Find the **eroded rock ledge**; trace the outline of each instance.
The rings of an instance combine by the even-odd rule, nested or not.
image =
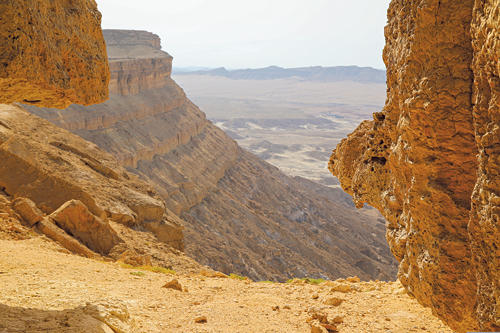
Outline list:
[[[387,102],[382,112],[374,114],[374,121],[365,122],[338,145],[331,158],[329,168],[340,179],[343,189],[353,195],[357,206],[362,206],[365,201],[375,207],[386,216],[387,239],[399,263],[399,277],[404,286],[422,304],[429,307],[455,330],[462,332],[477,330],[500,330],[500,314],[498,252],[500,230],[497,223],[500,189],[498,182],[498,114],[498,57],[496,53],[498,34],[498,6],[486,1],[414,0],[410,1],[392,1],[389,8],[384,58],[387,68]]]
[[[126,251],[134,251],[127,241],[127,237],[119,237],[117,233],[124,227],[136,230],[149,230],[158,240],[180,250],[184,249],[182,227],[179,218],[169,211],[154,189],[120,166],[116,160],[93,144],[42,119],[15,105],[0,105],[0,192],[7,211],[12,210],[9,214],[20,217],[25,224],[36,228],[49,237],[60,242],[71,251],[91,257],[93,252],[118,259]],[[114,228],[109,223],[117,223]]]
[[[64,108],[73,103],[88,105],[103,102],[108,98],[109,71],[105,45],[101,28],[101,15],[97,9],[96,1],[81,0],[42,1],[28,0],[17,0],[15,1],[3,1],[0,5],[0,45],[2,52],[0,59],[0,103],[20,102],[39,106]]]

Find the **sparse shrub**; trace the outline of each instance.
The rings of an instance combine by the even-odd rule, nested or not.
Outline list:
[[[307,278],[303,278],[301,279],[291,279],[286,281],[286,283],[291,283],[295,280],[301,281],[305,281],[306,283],[313,284],[317,285],[322,283],[326,281],[323,279],[315,279]]]
[[[244,280],[248,278],[241,276],[231,273],[229,277],[233,279],[235,279]]]
[[[173,270],[162,267],[150,266],[134,266],[129,264],[123,263],[119,263],[120,266],[127,269],[137,269],[154,272],[156,273],[169,274],[175,274],[177,273]]]
[[[146,269],[156,273],[169,274],[176,274],[176,272],[170,269],[169,269],[162,267],[146,267]]]
[[[265,280],[267,281],[259,281],[259,283],[269,283],[273,284],[275,282],[271,281]]]
[[[138,276],[145,276],[146,274],[142,272],[138,271],[134,272],[130,272],[131,275]]]

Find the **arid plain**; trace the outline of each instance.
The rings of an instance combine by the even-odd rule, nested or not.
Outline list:
[[[290,176],[299,176],[313,180],[325,185],[334,185],[338,184],[327,169],[327,163],[332,151],[340,141],[356,128],[362,120],[372,119],[372,114],[381,110],[384,104],[386,95],[385,72],[371,69],[353,67],[344,67],[349,69],[348,74],[320,75],[312,78],[292,76],[288,69],[279,70],[282,77],[274,78],[272,74],[276,66],[258,70],[239,70],[240,76],[229,75],[219,70],[193,72],[174,72],[172,77],[182,87],[193,102],[199,106],[216,125],[224,130],[244,148],[256,154]],[[336,68],[325,68],[324,71]]]

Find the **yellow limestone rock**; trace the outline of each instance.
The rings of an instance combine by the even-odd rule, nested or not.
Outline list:
[[[476,331],[479,327],[476,315],[477,274],[475,270],[468,230],[471,196],[476,182],[477,150],[471,97],[475,80],[470,66],[474,55],[472,44],[483,45],[474,29],[471,37],[471,20],[483,21],[475,17],[491,6],[487,1],[411,0],[407,1],[392,1],[388,11],[388,24],[385,30],[386,40],[384,59],[387,69],[387,100],[382,112],[374,113],[374,121],[366,121],[338,145],[330,160],[329,168],[340,180],[344,190],[353,195],[358,208],[366,202],[378,209],[386,218],[387,238],[392,252],[400,263],[398,276],[405,288],[423,305],[432,308],[435,314],[457,331]],[[497,29],[492,20],[488,26],[477,27],[483,36],[488,31]],[[483,121],[480,129],[486,129],[487,121]],[[476,118],[483,118],[488,111],[481,115],[475,114]],[[484,69],[477,65],[477,71],[483,73]],[[484,104],[494,105],[493,100]]]
[[[39,106],[64,108],[73,103],[87,105],[100,103],[108,99],[108,86],[110,75],[106,53],[106,48],[101,28],[101,15],[94,0],[67,0],[49,1],[27,0],[8,0],[0,2],[0,103],[20,102]]]

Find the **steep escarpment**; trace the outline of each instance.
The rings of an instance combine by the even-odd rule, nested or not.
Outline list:
[[[0,103],[21,102],[40,106],[64,108],[73,103],[88,105],[105,101],[108,96],[109,71],[106,54],[106,49],[101,28],[101,15],[94,0],[66,0],[51,2],[47,1],[22,0],[18,1],[3,1],[0,5],[0,27],[0,45],[3,53],[0,59]]]
[[[31,112],[92,142],[113,155],[128,170],[153,185],[170,210],[184,220],[186,252],[202,263],[226,273],[236,273],[260,280],[284,280],[289,278],[310,276],[335,278],[356,275],[364,279],[392,279],[395,274],[395,261],[386,244],[383,233],[383,221],[366,212],[356,212],[351,208],[320,195],[281,173],[274,167],[243,150],[221,130],[212,124],[198,108],[187,99],[183,91],[170,79],[171,57],[160,49],[157,37],[145,32],[111,30],[104,33],[107,41],[111,73],[111,92],[109,101],[89,107],[72,106],[64,110],[27,107]]]
[[[498,73],[497,36],[498,8],[489,1],[393,1],[389,7],[384,58],[387,68],[387,102],[382,112],[375,113],[373,121],[363,123],[338,145],[331,158],[329,168],[340,180],[343,188],[354,197],[357,207],[366,202],[378,209],[386,218],[387,238],[392,252],[400,262],[398,275],[402,283],[421,304],[432,308],[435,313],[457,331],[498,330],[500,325],[498,290],[498,201],[497,130],[498,126],[497,107]]]

